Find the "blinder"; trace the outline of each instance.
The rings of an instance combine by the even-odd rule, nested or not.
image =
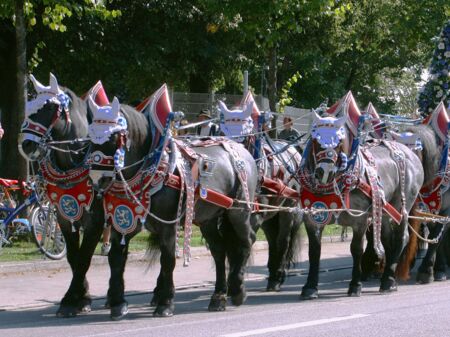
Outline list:
[[[54,94],[45,92],[38,94],[38,97],[44,95],[47,99],[42,104],[42,100],[38,98],[28,104],[26,117],[21,127],[21,132],[18,139],[18,149],[22,156],[31,160],[36,160],[42,152],[46,153],[50,150],[46,144],[46,142],[52,139],[50,135],[52,130],[58,121],[63,119],[62,116],[64,116],[65,124],[65,128],[67,128],[71,122],[69,111],[69,104],[70,100],[69,96],[64,93]],[[48,105],[55,106],[49,126],[47,127],[40,123],[31,119],[30,116],[39,112]],[[23,150],[23,144],[26,142],[30,142],[38,144],[38,148],[31,154],[27,153]],[[47,98],[49,95],[54,95],[53,97]],[[38,100],[37,104],[33,103]]]

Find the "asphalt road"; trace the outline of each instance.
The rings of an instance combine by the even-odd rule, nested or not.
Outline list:
[[[249,267],[246,283],[249,297],[244,305],[237,308],[230,305],[224,313],[208,313],[207,307],[213,288],[214,271],[211,258],[199,254],[188,268],[176,267],[175,278],[177,287],[175,316],[170,318],[154,318],[149,303],[157,272],[154,267],[146,272],[147,266],[141,263],[130,263],[127,268],[126,279],[127,298],[130,304],[130,312],[126,319],[115,323],[109,319],[109,310],[103,309],[108,277],[107,266],[95,265],[88,274],[92,293],[96,299],[91,313],[68,319],[55,318],[56,305],[68,286],[71,274],[65,269],[36,272],[12,273],[0,275],[0,336],[49,336],[113,336],[128,337],[132,336],[185,337],[219,336],[228,337],[255,336],[323,336],[339,337],[360,336],[368,337],[391,336],[450,336],[450,282],[435,283],[428,285],[417,285],[412,281],[401,284],[398,292],[388,295],[381,295],[378,291],[379,284],[377,280],[365,282],[361,298],[347,298],[346,292],[351,273],[350,267],[349,242],[328,244],[324,246],[319,300],[312,301],[299,301],[299,293],[306,279],[306,263],[301,263],[288,279],[280,293],[268,293],[264,291],[266,274],[265,261],[267,254],[265,250],[256,251],[253,258],[253,265]],[[300,259],[305,260],[305,249]]]

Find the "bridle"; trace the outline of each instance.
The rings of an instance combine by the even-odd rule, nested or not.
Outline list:
[[[68,95],[64,93],[56,94],[44,92],[37,95],[49,95],[54,96],[42,101],[42,106],[35,112],[37,113],[47,105],[51,104],[57,107],[54,111],[51,120],[50,125],[47,127],[31,119],[30,117],[33,113],[27,115],[21,127],[21,132],[19,136],[19,150],[24,157],[30,157],[23,151],[22,144],[26,141],[30,141],[38,144],[38,146],[46,155],[50,150],[52,148],[58,150],[58,147],[51,147],[49,143],[51,142],[55,144],[59,142],[53,142],[52,131],[59,120],[64,121],[64,130],[67,130],[72,122],[70,117],[69,108],[70,99]]]
[[[335,175],[346,170],[348,165],[348,159],[347,155],[343,152],[344,146],[342,141],[334,148],[323,149],[316,140],[312,139],[312,155],[314,163],[314,169],[321,168],[325,172],[333,173]]]

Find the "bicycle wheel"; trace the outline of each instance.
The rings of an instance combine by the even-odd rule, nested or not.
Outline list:
[[[3,224],[0,224],[0,253],[1,253],[3,246],[7,243],[5,229],[4,231]]]
[[[59,225],[57,219],[54,209],[47,203],[42,205],[34,207],[33,208],[30,214],[30,220],[34,235],[35,241],[41,252],[51,259],[58,260],[63,258],[66,254],[66,244]]]

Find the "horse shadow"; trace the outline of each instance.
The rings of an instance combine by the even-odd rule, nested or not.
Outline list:
[[[335,265],[336,262],[343,262],[337,258],[328,261],[324,260],[324,266],[321,270],[320,294],[318,299],[314,301],[301,301],[299,296],[301,291],[301,287],[306,283],[307,271],[307,262],[299,263],[298,268],[292,269],[283,285],[282,290],[278,292],[266,292],[266,267],[262,265],[254,265],[249,267],[248,274],[250,278],[245,281],[248,298],[242,307],[235,307],[230,304],[226,307],[228,312],[235,312],[240,310],[244,313],[253,307],[271,305],[297,303],[301,302],[305,305],[319,301],[338,302],[347,297],[347,288],[351,278],[351,266]],[[92,311],[87,314],[81,314],[74,318],[58,319],[54,315],[58,307],[58,302],[47,302],[48,305],[0,311],[0,332],[19,328],[62,327],[80,326],[80,324],[96,326],[111,323],[109,310],[104,307],[106,297],[94,297],[92,305]],[[185,316],[199,314],[206,314],[214,316],[222,314],[215,312],[208,313],[209,300],[214,288],[212,283],[206,282],[202,286],[194,287],[178,287],[175,299],[175,316]],[[167,322],[167,318],[157,318],[152,316],[154,308],[150,306],[152,292],[144,292],[132,291],[126,293],[126,298],[129,303],[130,312],[124,320],[131,321],[150,318],[156,322]],[[378,292],[379,284],[379,279],[370,279],[363,283],[362,299],[378,296],[385,296]],[[401,282],[399,286],[408,286],[416,284],[413,269],[410,280]]]

